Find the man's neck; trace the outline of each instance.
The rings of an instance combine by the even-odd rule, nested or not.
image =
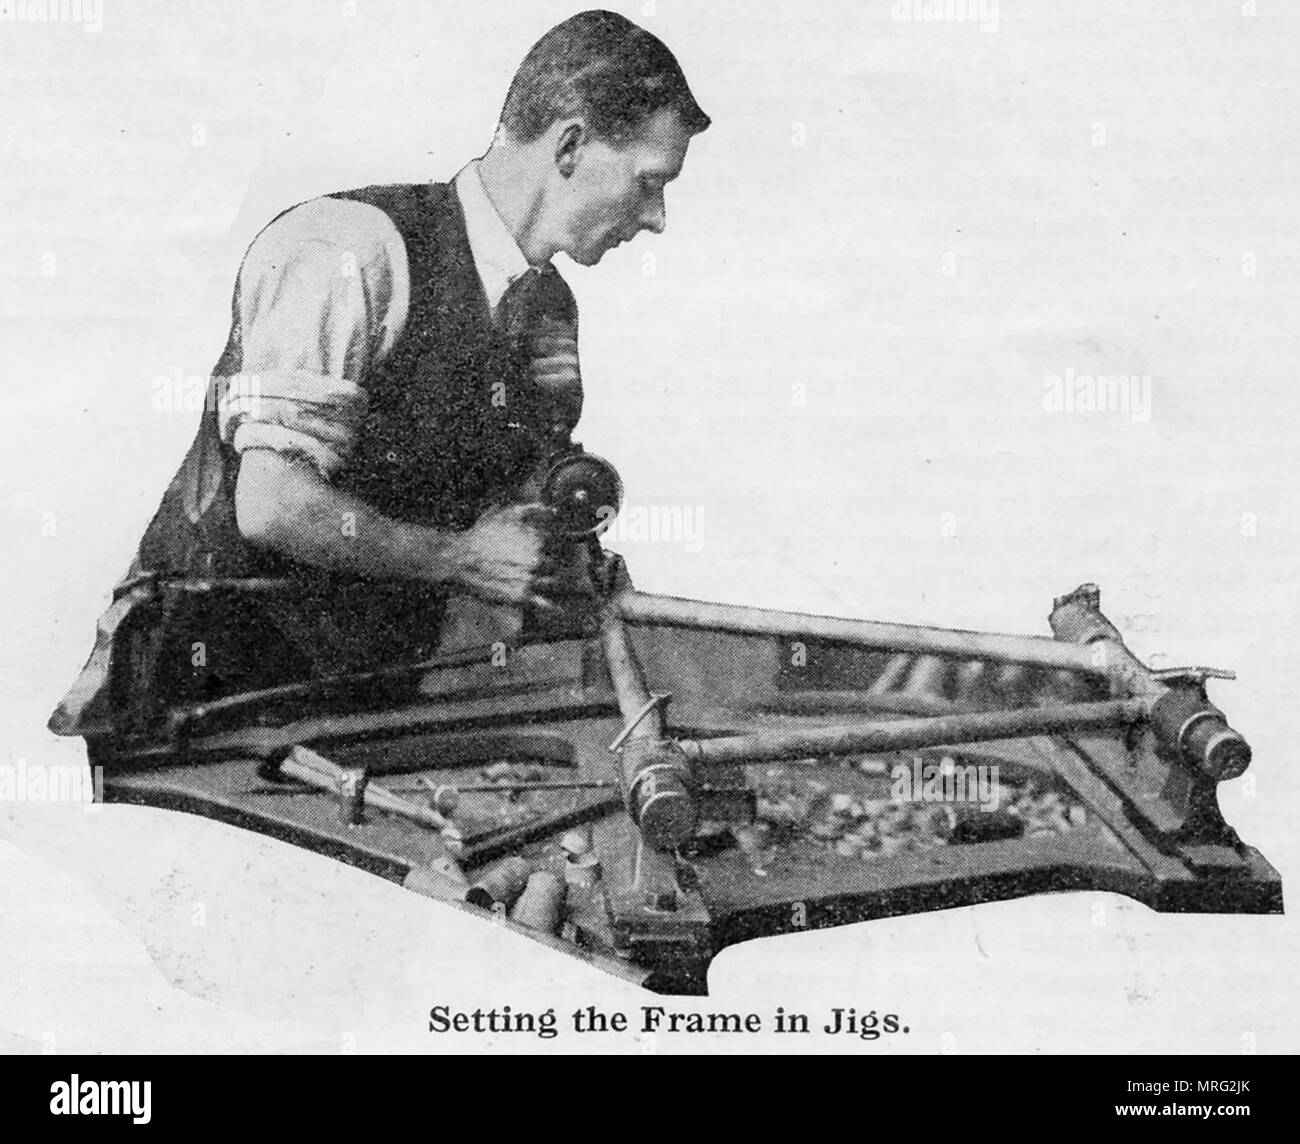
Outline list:
[[[479,175],[488,198],[529,263],[538,267],[550,260],[559,248],[545,236],[545,187],[537,175],[537,159],[528,148],[495,141],[479,162]]]

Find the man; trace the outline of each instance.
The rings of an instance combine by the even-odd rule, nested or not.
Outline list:
[[[458,593],[518,609],[548,610],[557,583],[547,559],[546,510],[528,501],[547,458],[564,451],[581,409],[575,299],[550,262],[560,251],[586,266],[645,229],[658,234],[665,226],[664,187],[681,172],[691,137],[709,126],[671,52],[657,38],[617,14],[590,10],[553,27],[529,52],[511,84],[492,146],[447,184],[374,187],[315,199],[281,214],[251,244],[237,281],[230,338],[215,372],[199,434],[142,541],[138,556],[105,617],[89,664],[50,722],[62,734],[110,734],[123,729],[120,708],[146,697],[202,698],[448,650],[446,601]],[[185,578],[257,580],[263,590],[158,596],[159,582]]]

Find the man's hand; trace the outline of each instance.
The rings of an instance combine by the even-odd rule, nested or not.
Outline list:
[[[247,540],[313,566],[387,580],[412,580],[459,590],[492,602],[557,611],[547,598],[553,588],[547,524],[554,519],[554,510],[535,503],[488,510],[467,532],[447,531],[386,518],[361,500],[337,490],[311,466],[266,449],[248,449],[242,456],[236,488],[236,517],[241,532]]]
[[[455,586],[477,597],[494,602],[526,606],[551,613],[558,610],[546,594],[555,587],[552,563],[548,556],[548,525],[554,518],[554,509],[535,503],[494,508],[483,514],[472,527],[458,537],[452,554],[454,570],[450,579]]]
[[[571,324],[551,319],[544,319],[537,330],[528,336],[528,351],[530,375],[534,384],[550,398],[557,417],[571,424],[576,423],[581,413],[582,395],[576,328]]]

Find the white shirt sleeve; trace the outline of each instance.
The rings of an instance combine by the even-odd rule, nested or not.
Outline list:
[[[242,363],[239,377],[225,379],[219,411],[221,434],[240,453],[249,448],[265,448],[307,459],[328,479],[344,467],[353,449],[366,408],[366,394],[359,384],[367,369],[390,353],[406,321],[409,292],[409,271],[404,243],[387,213],[368,204],[323,198],[296,207],[268,226],[251,245],[239,274],[237,317]]]

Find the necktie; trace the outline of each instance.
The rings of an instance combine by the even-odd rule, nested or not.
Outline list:
[[[556,376],[533,368],[553,352],[558,340],[562,344],[570,339],[577,344],[577,307],[573,294],[555,268],[548,263],[541,271],[531,268],[512,283],[501,300],[499,312],[502,328],[536,388],[531,396],[536,403],[542,425],[553,438],[566,438],[580,416],[582,405],[582,388],[578,374]]]
[[[510,335],[516,337],[529,333],[546,319],[571,323],[576,326],[577,316],[576,302],[567,284],[552,264],[548,263],[540,269],[530,268],[511,283],[502,297],[498,311],[502,327]]]

